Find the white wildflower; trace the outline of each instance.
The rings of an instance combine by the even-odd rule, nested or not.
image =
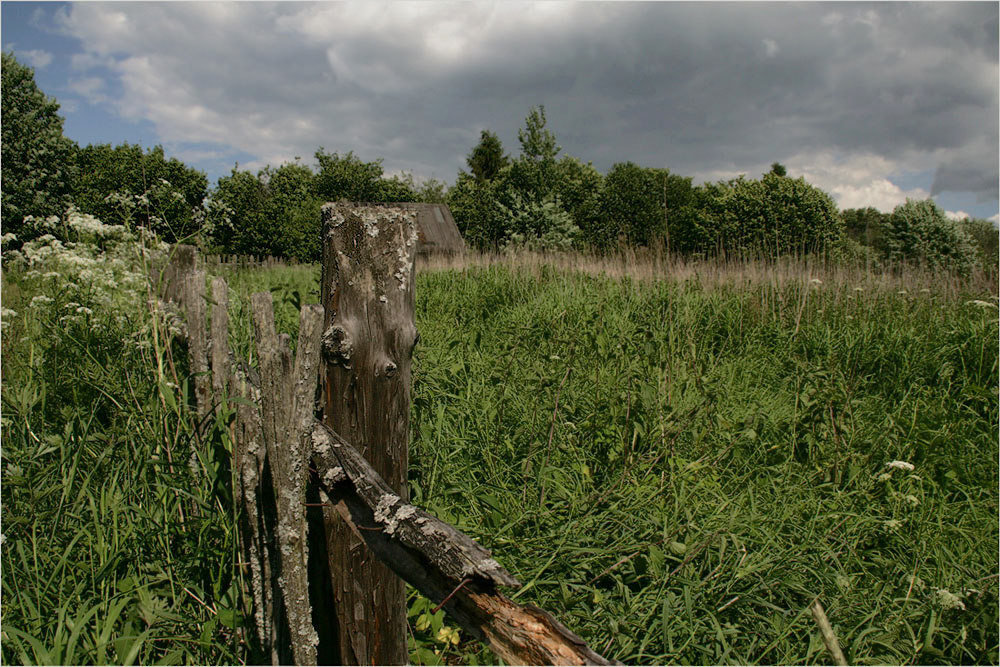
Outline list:
[[[946,589],[937,589],[935,592],[935,601],[945,610],[957,609],[962,610],[966,609],[964,602],[959,597]]]
[[[890,532],[896,532],[902,526],[902,522],[894,519],[883,521],[883,526]]]
[[[79,306],[76,310],[76,313],[88,316],[92,315],[93,311],[89,308],[83,306]]]
[[[47,296],[43,295],[37,295],[31,300],[29,307],[34,308],[53,303],[53,299]]]
[[[920,500],[916,496],[912,495],[907,495],[903,498],[913,506],[917,506],[920,504]]]
[[[859,286],[859,287],[852,288],[854,292],[863,292],[865,288]]]
[[[821,279],[816,278],[812,278],[809,282],[813,285],[822,285],[823,283]]]
[[[4,233],[0,239],[0,243],[6,244],[17,240],[16,234],[11,233]]]
[[[878,477],[878,482],[883,482],[887,481],[892,478],[891,477],[891,473],[885,472],[886,473],[881,473]]]
[[[974,305],[979,307],[988,308],[997,308],[997,304],[994,304],[986,301],[975,299],[977,300],[971,300],[966,302],[966,305]]]
[[[897,460],[893,460],[885,465],[890,468],[903,470],[908,471],[913,471],[915,467],[913,464],[903,461]]]

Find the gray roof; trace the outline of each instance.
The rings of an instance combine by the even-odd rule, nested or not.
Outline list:
[[[443,204],[419,203],[399,203],[394,205],[411,209],[416,209],[419,240],[418,252],[425,254],[448,253],[458,253],[464,251],[465,244],[448,206]]]

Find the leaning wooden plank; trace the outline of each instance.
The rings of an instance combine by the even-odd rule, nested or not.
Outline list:
[[[309,599],[304,481],[305,477],[304,459],[297,459],[299,431],[293,423],[293,363],[287,335],[276,335],[271,294],[264,292],[251,295],[252,314],[261,375],[261,409],[264,438],[271,469],[277,510],[277,563],[271,562],[279,584],[290,635],[290,643],[295,665],[316,665],[318,638],[312,624],[312,610]],[[317,352],[319,343],[318,327],[315,327]],[[303,308],[303,318],[309,317]],[[272,622],[280,623],[276,615]]]
[[[519,582],[492,558],[490,552],[456,529],[398,498],[376,472],[353,447],[325,425],[317,423],[312,427],[313,459],[319,484],[345,521],[374,554],[398,575],[444,608],[468,632],[485,643],[508,664],[534,664],[601,665],[614,664],[588,648],[586,643],[546,612],[534,606],[521,606],[497,591],[497,585],[520,586]]]

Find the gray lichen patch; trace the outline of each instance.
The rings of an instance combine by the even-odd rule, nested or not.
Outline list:
[[[374,520],[380,523],[385,523],[390,520],[392,510],[396,503],[402,499],[397,495],[389,493],[380,496],[374,511]]]

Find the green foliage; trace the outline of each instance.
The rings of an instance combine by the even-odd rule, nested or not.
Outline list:
[[[561,148],[557,144],[554,134],[545,127],[546,119],[544,105],[530,110],[525,122],[525,128],[518,130],[518,136],[521,147],[521,154],[512,162],[508,176],[510,187],[522,197],[533,199],[538,202],[552,196],[558,182],[557,156]]]
[[[416,201],[427,203],[447,204],[448,184],[435,178],[432,178],[420,183],[416,188]]]
[[[682,218],[680,214],[681,209],[690,203],[692,195],[691,179],[671,174],[668,169],[644,168],[630,162],[614,164],[605,178],[600,200],[601,229],[592,241],[601,246],[620,239],[631,245],[649,246],[652,242],[669,242]]]
[[[233,512],[225,406],[219,424],[209,424],[206,437],[198,441],[185,397],[190,381],[183,355],[172,356],[177,314],[148,310],[146,260],[161,261],[165,248],[148,237],[74,211],[59,222],[66,244],[50,235],[25,243],[16,258],[4,257],[9,268],[3,275],[2,505],[3,613],[2,659],[5,664],[233,664],[241,662],[238,629],[244,622],[235,516]]]
[[[805,253],[822,251],[833,247],[842,237],[842,222],[832,198],[825,192],[809,184],[802,178],[794,179],[771,172],[759,180],[747,179],[743,176],[705,191],[715,200],[702,210],[707,221],[696,218],[696,224],[711,234],[698,240],[697,244],[706,249],[720,247],[729,252],[749,252],[771,257],[792,253]],[[685,230],[685,235],[692,236],[691,230]]]
[[[88,145],[78,151],[79,174],[77,178],[74,200],[77,207],[109,224],[139,225],[150,229],[168,242],[175,242],[186,239],[200,230],[204,217],[203,205],[209,191],[205,174],[187,166],[175,158],[166,159],[163,147],[158,145],[145,151],[138,145],[124,143],[113,147],[109,144]]]
[[[600,194],[603,187],[604,177],[591,163],[585,163],[574,157],[566,155],[557,162],[557,175],[556,196],[563,209],[571,216],[574,223],[581,231],[581,240],[590,240],[598,227]]]
[[[264,218],[270,222],[270,233],[273,238],[273,250],[269,254],[305,261],[318,261],[321,255],[321,207],[324,201],[314,193],[316,177],[311,169],[296,162],[285,164],[277,168],[266,167],[257,178],[266,183],[266,198],[264,208]]]
[[[518,193],[513,193],[511,205],[500,204],[500,213],[507,225],[506,250],[524,249],[549,252],[570,250],[579,242],[581,232],[571,216],[552,198],[539,202],[521,197]]]
[[[417,201],[417,196],[411,182],[395,177],[388,179],[383,178],[383,170],[380,159],[374,162],[364,162],[351,151],[341,157],[338,153],[326,153],[322,147],[314,154],[319,164],[319,171],[316,176],[316,194],[324,201],[387,202],[398,202]]]
[[[881,212],[871,206],[863,209],[847,209],[841,212],[841,217],[843,221],[845,234],[850,238],[863,245],[872,248],[880,253],[885,253],[884,229],[890,215]]]
[[[778,162],[776,162],[771,165],[770,173],[780,177],[784,177],[787,176],[787,171],[785,166]]]
[[[274,222],[267,217],[265,211],[269,194],[262,179],[248,171],[241,171],[235,165],[229,176],[219,178],[210,198],[215,203],[211,239],[212,249],[226,253],[246,255],[253,254],[272,254],[277,235],[273,231]]]
[[[968,272],[976,262],[976,249],[971,238],[956,221],[949,220],[933,200],[929,198],[923,201],[910,199],[896,207],[886,223],[884,230],[887,258],[892,262],[908,262],[936,269],[943,269],[963,274]]]
[[[4,233],[12,233],[26,241],[23,219],[28,215],[40,218],[63,214],[72,202],[72,190],[76,169],[74,163],[75,144],[63,135],[63,119],[58,115],[59,105],[55,100],[46,96],[36,85],[33,70],[17,61],[12,54],[4,52],[2,58],[2,118],[0,129],[4,167],[0,170],[2,210],[2,225]]]
[[[490,180],[480,180],[467,173],[460,172],[455,184],[447,193],[446,200],[464,240],[472,247],[483,250],[499,248],[506,240],[508,233],[508,221],[504,219],[501,207],[501,198],[506,190],[506,181],[504,177],[509,168],[505,168],[498,177]]]
[[[996,226],[988,220],[972,218],[967,218],[958,222],[960,227],[972,240],[976,247],[979,266],[986,268],[996,268],[1000,259],[1000,232]]]
[[[509,164],[509,157],[504,155],[502,144],[496,134],[488,130],[482,130],[480,141],[467,158],[467,163],[473,176],[480,181],[493,179],[503,168]]]

